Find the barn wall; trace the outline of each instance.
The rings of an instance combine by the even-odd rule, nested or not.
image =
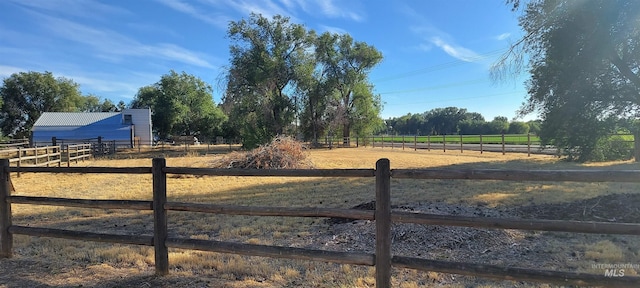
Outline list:
[[[142,145],[153,145],[152,133],[151,110],[149,109],[126,109],[122,111],[123,118],[124,120],[124,115],[132,115],[132,122],[134,126],[134,131],[135,137],[139,137]]]
[[[60,139],[87,139],[101,137],[105,141],[110,141],[115,140],[120,142],[131,141],[131,137],[130,126],[122,124],[122,116],[119,114],[113,116],[86,126],[42,126],[33,128],[33,139],[34,143],[50,143],[53,137]]]

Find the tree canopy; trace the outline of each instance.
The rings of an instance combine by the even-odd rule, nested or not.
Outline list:
[[[280,16],[275,16],[270,20],[258,14],[251,14],[249,19],[229,23],[228,35],[232,42],[230,47],[231,65],[227,75],[227,88],[224,98],[224,105],[232,116],[231,120],[238,129],[240,134],[243,138],[243,144],[250,147],[269,142],[276,134],[282,134],[293,121],[295,116],[295,104],[291,96],[299,77],[296,68],[307,59],[308,50],[312,43],[313,33],[308,32],[302,25],[290,23],[288,18]]]
[[[525,32],[523,38],[516,42],[495,66],[494,76],[504,76],[511,72],[518,72],[525,64],[523,60],[528,56],[529,79],[526,83],[529,97],[520,110],[521,115],[538,112],[543,120],[540,133],[542,142],[560,147],[570,158],[582,161],[590,160],[598,148],[599,140],[618,129],[620,125],[640,116],[640,17],[640,2],[627,0],[535,0],[525,1],[513,0],[509,2],[517,12],[521,10],[520,25]]]
[[[152,118],[153,128],[162,139],[171,136],[188,135],[203,136],[212,139],[226,120],[226,115],[214,104],[211,86],[195,76],[183,72],[179,74],[172,70],[167,74],[163,75],[158,83],[140,88],[131,104],[131,108],[149,108],[153,111]]]
[[[494,135],[503,133],[512,134],[526,134],[530,132],[534,133],[538,132],[536,121],[522,122],[517,121],[509,122],[507,118],[503,116],[496,116],[492,121],[487,121],[480,113],[467,111],[465,108],[451,107],[435,108],[423,113],[415,114],[410,113],[406,115],[385,120],[387,133],[410,135],[450,135],[454,134],[473,135]],[[531,131],[530,127],[535,127]]]
[[[226,112],[232,115],[230,120],[231,126],[236,127],[246,148],[269,142],[275,135],[283,133],[300,133],[313,141],[317,141],[318,136],[329,131],[340,132],[348,138],[353,128],[356,133],[371,133],[372,127],[381,122],[379,115],[381,108],[380,97],[372,93],[372,85],[367,82],[367,73],[383,59],[379,51],[363,42],[354,41],[350,36],[325,33],[319,36],[312,30],[307,30],[303,25],[290,23],[290,18],[278,16],[269,19],[253,13],[249,19],[230,23],[228,34],[233,43],[230,47],[231,65],[226,76],[227,86],[223,102]]]
[[[83,103],[84,99],[79,90],[79,85],[72,80],[61,77],[55,78],[51,72],[20,72],[12,74],[10,77],[4,79],[2,87],[0,87],[0,94],[3,104],[0,110],[0,127],[3,134],[12,137],[28,137],[31,129],[33,125],[43,112],[74,112],[79,110]]]

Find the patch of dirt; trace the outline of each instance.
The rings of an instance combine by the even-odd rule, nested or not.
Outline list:
[[[568,233],[494,229],[478,229],[474,228],[409,224],[402,223],[392,225],[392,253],[396,255],[459,262],[465,262],[547,270],[578,271],[584,272],[589,270],[591,261],[599,261],[585,256],[585,246],[605,240],[624,246],[637,240],[636,236]],[[570,203],[537,205],[508,208],[492,208],[481,206],[468,206],[439,202],[391,207],[393,211],[416,212],[443,215],[502,218],[529,218],[563,220],[640,223],[640,212],[638,206],[632,203],[640,203],[640,194],[619,194],[598,197]],[[343,218],[331,218],[326,221],[329,227],[325,230],[319,230],[308,238],[307,247],[317,249],[340,251],[359,251],[369,253],[375,253],[375,222],[366,220],[351,221]],[[368,202],[351,207],[354,209],[375,210],[375,202]],[[481,280],[467,277],[468,284],[477,285]],[[626,248],[632,250],[638,248],[630,246]]]
[[[640,206],[632,204],[640,202],[640,194],[614,194],[568,203],[556,204],[534,205],[517,208],[519,216],[523,218],[530,218],[556,220],[567,220],[586,221],[609,222],[632,223],[640,223]]]

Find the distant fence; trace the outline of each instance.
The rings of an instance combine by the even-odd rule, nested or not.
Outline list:
[[[62,155],[60,146],[47,146],[43,147],[29,148],[16,147],[18,148],[0,150],[0,158],[8,159],[9,163],[14,163],[14,165],[18,167],[33,166],[37,167],[40,166],[46,166],[55,165],[60,166],[62,161]]]
[[[77,144],[75,145],[69,145],[65,146],[65,150],[67,167],[70,167],[70,163],[74,160],[77,164],[79,159],[83,161],[93,156],[93,150],[91,144]]]
[[[560,155],[560,151],[555,147],[542,145],[538,136],[530,134],[503,134],[499,135],[428,135],[424,136],[410,135],[381,135],[365,137],[324,137],[323,142],[315,144],[330,148],[339,147],[365,147],[380,148],[425,150],[429,151],[433,150],[448,151],[459,151],[463,154],[465,150],[471,151],[488,152],[501,152],[503,155],[507,153],[525,153],[529,156],[533,154]],[[634,141],[635,138],[633,134],[613,134],[612,136],[616,136],[620,137],[616,141],[627,143],[632,150],[640,152],[640,145]]]
[[[29,139],[24,138],[22,139],[14,139],[4,140],[0,141],[0,150],[7,149],[11,149],[21,147],[26,148],[30,146],[29,141]]]
[[[93,150],[91,144],[76,144],[78,145],[55,146],[49,146],[30,148],[25,148],[19,147],[11,149],[6,149],[0,150],[0,158],[8,159],[10,164],[19,168],[26,167],[56,166],[60,167],[62,163],[66,163],[68,168],[72,161],[78,162],[78,160],[84,160],[93,156]]]
[[[532,181],[621,182],[640,182],[640,171],[585,171],[465,170],[430,169],[421,170],[401,169],[391,170],[389,159],[379,159],[374,169],[255,170],[167,167],[165,159],[157,158],[152,160],[152,167],[132,167],[118,168],[96,167],[65,167],[57,168],[35,167],[11,167],[5,158],[0,164],[0,257],[9,258],[13,255],[13,234],[43,237],[52,237],[78,240],[154,246],[156,274],[160,276],[169,274],[169,257],[168,248],[177,248],[255,256],[309,260],[371,266],[375,266],[376,287],[390,287],[392,267],[475,276],[495,279],[545,282],[566,285],[589,285],[619,287],[640,287],[640,277],[632,276],[613,278],[594,274],[531,269],[482,264],[444,261],[392,255],[392,223],[407,223],[499,229],[512,229],[582,233],[640,235],[640,223],[615,223],[473,217],[391,211],[391,179],[468,179],[479,180]],[[261,207],[172,202],[167,202],[167,174],[173,174],[251,177],[255,176],[296,177],[375,177],[375,211],[313,207]],[[171,237],[169,235],[167,214],[169,210],[206,213],[259,216],[310,217],[335,217],[374,220],[376,227],[375,253],[332,251]],[[11,195],[10,173],[18,171],[40,173],[94,173],[153,174],[153,201],[73,199]],[[153,210],[154,235],[119,235],[13,225],[12,221],[11,204],[27,204],[110,209]]]

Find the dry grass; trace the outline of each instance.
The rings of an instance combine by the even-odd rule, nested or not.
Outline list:
[[[160,279],[153,277],[153,248],[19,236],[14,243],[16,257],[12,260],[0,260],[0,268],[31,263],[26,272],[9,275],[0,271],[0,288],[6,276],[21,280],[28,286],[51,285],[94,286],[181,287],[373,287],[374,282],[374,268],[305,261],[282,260],[173,249],[170,253],[171,276]],[[374,179],[258,177],[169,177],[167,186],[169,201],[218,203],[239,205],[349,207],[374,199]],[[441,202],[498,207],[507,207],[520,205],[569,202],[614,193],[639,193],[638,185],[614,183],[570,183],[483,181],[455,181],[392,179],[392,202],[398,205],[420,202]],[[522,154],[503,155],[499,153],[420,151],[393,149],[353,149],[311,150],[308,155],[316,168],[374,168],[377,159],[390,158],[392,169],[412,168],[591,169],[638,169],[637,164],[628,161],[595,165],[582,165],[560,162],[551,157],[535,155],[529,158]],[[170,235],[198,239],[208,239],[270,245],[291,244],[302,247],[306,244],[295,240],[307,238],[313,229],[322,229],[326,225],[322,220],[308,218],[224,216],[193,213],[171,212],[169,218]],[[39,174],[25,173],[19,179],[12,175],[18,195],[100,199],[124,199],[151,200],[152,175],[54,174]],[[152,217],[149,212],[84,209],[45,206],[13,205],[14,224],[60,228],[108,233],[152,235]],[[604,241],[595,243],[586,243],[582,246],[585,264],[596,260],[629,261],[640,256],[640,247],[630,253],[618,243]],[[422,287],[437,283],[447,283],[455,287],[458,278],[449,274],[428,273],[397,269],[392,280],[395,287]],[[207,167],[221,155],[191,152],[185,157],[167,158],[167,166]],[[135,158],[130,154],[122,159],[109,159],[80,162],[77,166],[151,166],[151,158]]]

